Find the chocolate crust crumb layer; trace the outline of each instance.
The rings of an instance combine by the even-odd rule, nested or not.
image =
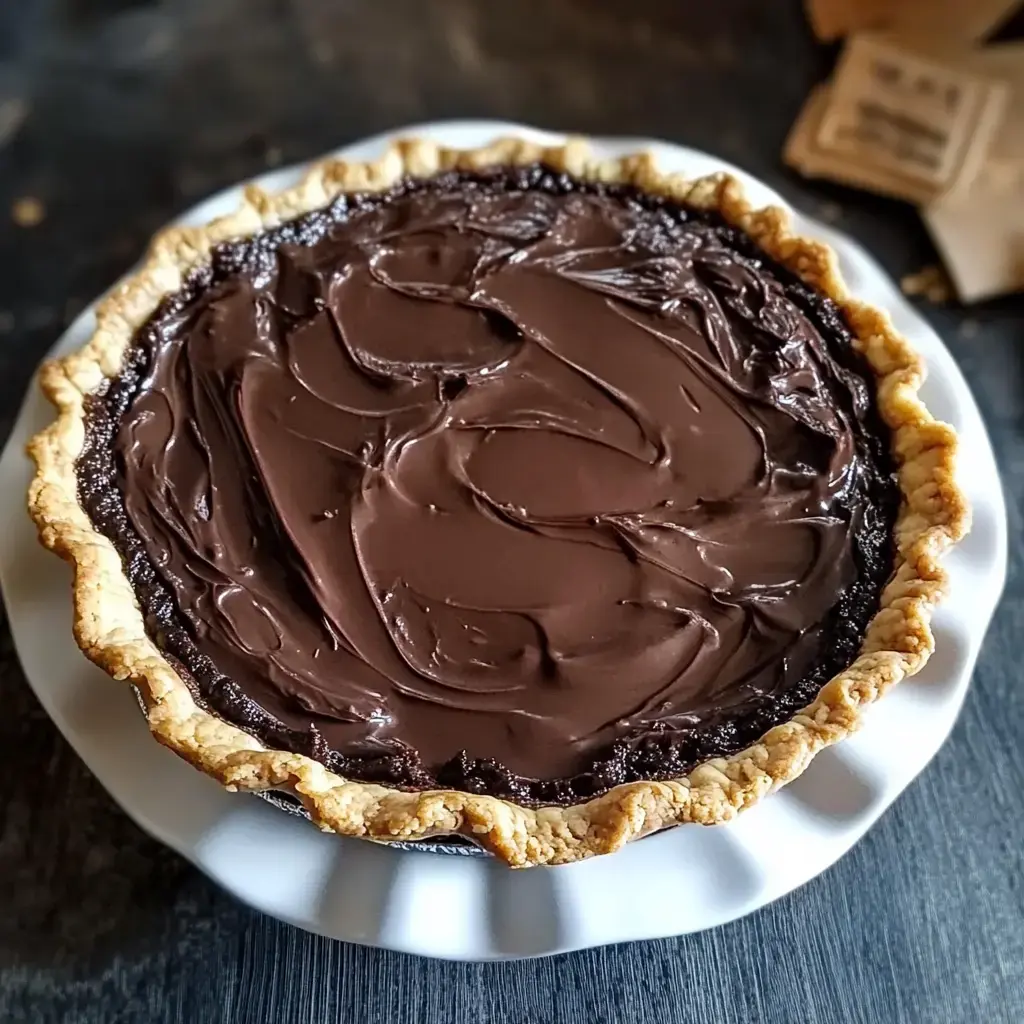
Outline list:
[[[407,839],[454,833],[469,836],[514,865],[564,862],[616,849],[630,839],[679,822],[723,822],[770,790],[799,774],[816,751],[857,727],[861,708],[924,663],[933,645],[927,619],[946,582],[938,558],[968,528],[969,510],[954,481],[955,433],[929,416],[916,395],[924,371],[918,358],[881,313],[847,296],[828,248],[790,235],[785,214],[778,209],[750,210],[736,182],[723,175],[692,181],[662,174],[644,154],[606,162],[594,161],[582,142],[549,149],[510,139],[469,153],[445,150],[417,139],[397,146],[375,164],[324,163],[314,167],[299,186],[273,197],[250,188],[241,211],[201,229],[172,230],[157,238],[145,268],[108,297],[99,312],[96,333],[83,351],[44,368],[43,387],[60,412],[57,421],[30,444],[38,469],[29,502],[43,542],[75,565],[76,638],[87,655],[116,678],[131,680],[145,695],[154,736],[231,789],[280,788],[297,795],[324,829],[379,839]],[[203,707],[177,669],[152,640],[116,547],[93,524],[79,500],[76,466],[86,444],[88,409],[122,372],[134,338],[160,305],[209,264],[212,250],[222,243],[259,234],[326,206],[340,194],[381,192],[446,172],[478,174],[538,164],[596,187],[629,188],[711,215],[749,239],[811,291],[836,304],[874,378],[877,412],[890,430],[901,501],[894,532],[895,570],[865,631],[861,649],[803,708],[738,749],[681,768],[677,777],[620,783],[592,799],[565,801],[587,793],[503,790],[512,800],[468,792],[469,777],[456,778],[460,788],[429,788],[416,793],[339,774],[314,757],[276,749]],[[565,806],[529,806],[555,799]]]

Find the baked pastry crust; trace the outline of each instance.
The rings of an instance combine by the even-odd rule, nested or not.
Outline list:
[[[322,830],[383,841],[458,834],[471,838],[513,866],[565,863],[618,849],[628,841],[678,823],[722,823],[802,772],[816,753],[859,727],[863,710],[901,679],[920,670],[934,647],[929,618],[947,583],[940,556],[969,529],[970,509],[954,478],[957,437],[951,427],[932,418],[917,396],[925,371],[920,358],[895,330],[886,314],[849,296],[829,247],[791,234],[787,212],[775,207],[754,210],[735,179],[721,174],[693,180],[661,173],[647,153],[596,161],[583,140],[549,148],[512,138],[470,151],[446,149],[427,139],[399,142],[378,161],[358,164],[331,159],[314,165],[295,187],[272,195],[250,186],[239,211],[200,228],[174,228],[156,236],[143,268],[101,302],[94,334],[83,350],[42,367],[41,386],[58,411],[58,419],[28,444],[37,469],[27,500],[42,543],[74,566],[75,639],[85,655],[116,679],[132,683],[144,697],[150,729],[159,741],[231,790],[284,790],[298,797]],[[682,779],[625,783],[581,806],[528,808],[497,798],[447,790],[406,792],[342,778],[306,756],[266,748],[254,737],[199,707],[191,691],[146,633],[142,614],[113,544],[96,530],[77,499],[76,462],[85,441],[85,397],[119,372],[135,332],[219,243],[263,230],[325,205],[341,192],[384,190],[405,176],[426,177],[443,170],[527,164],[539,161],[583,179],[630,184],[701,209],[712,209],[752,237],[768,254],[839,305],[875,377],[880,414],[890,429],[903,502],[895,528],[896,567],[854,663],[824,686],[812,704],[738,754],[702,763]]]

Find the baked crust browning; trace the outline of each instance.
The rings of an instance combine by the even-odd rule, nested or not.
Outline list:
[[[75,638],[84,653],[112,676],[137,686],[145,701],[150,728],[159,741],[232,790],[284,789],[299,798],[321,829],[378,840],[412,840],[453,833],[469,837],[514,866],[564,863],[615,850],[634,838],[679,823],[720,824],[802,772],[816,752],[858,728],[863,710],[897,681],[919,670],[935,646],[928,620],[947,583],[940,556],[967,531],[971,513],[954,475],[957,440],[952,428],[933,419],[917,396],[925,372],[921,360],[882,312],[850,297],[828,246],[792,235],[787,214],[779,208],[752,209],[735,179],[719,174],[695,180],[660,173],[647,153],[599,162],[581,140],[549,149],[513,138],[470,151],[450,150],[424,139],[400,142],[374,163],[328,160],[313,166],[297,186],[272,196],[250,186],[241,209],[202,228],[171,229],[156,237],[144,267],[101,303],[93,337],[81,351],[43,366],[41,385],[59,412],[56,421],[29,443],[38,470],[29,490],[29,507],[43,543],[74,567]],[[807,708],[736,755],[704,762],[680,780],[628,782],[580,806],[525,808],[501,799],[450,790],[407,792],[345,779],[306,756],[265,748],[256,738],[206,711],[146,633],[143,617],[114,545],[96,530],[79,502],[76,463],[85,443],[86,397],[119,372],[135,335],[164,297],[178,290],[218,243],[256,233],[326,205],[340,193],[384,190],[406,176],[427,177],[444,170],[532,164],[538,162],[585,180],[628,184],[697,208],[716,211],[755,240],[767,254],[839,306],[875,378],[879,412],[890,429],[903,504],[895,528],[896,566],[855,663],[830,681]]]

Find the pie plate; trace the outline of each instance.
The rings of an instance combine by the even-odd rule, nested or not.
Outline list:
[[[27,678],[55,723],[110,794],[141,827],[186,857],[225,889],[257,909],[316,933],[370,945],[442,958],[477,960],[545,955],[605,944],[701,931],[746,914],[798,887],[829,867],[860,838],[936,753],[956,719],[985,633],[1003,585],[1006,565],[1006,515],[995,461],[978,409],[949,351],[870,257],[843,234],[797,214],[797,230],[834,246],[853,294],[890,311],[896,325],[927,359],[930,375],[921,395],[935,415],[954,424],[963,439],[959,481],[974,506],[974,530],[949,556],[950,596],[935,615],[936,652],[922,672],[898,686],[869,711],[862,731],[819,754],[800,778],[724,827],[681,826],[632,844],[618,853],[563,867],[512,871],[488,857],[400,849],[321,833],[302,818],[257,799],[229,793],[151,740],[129,687],[114,682],[83,658],[71,637],[70,569],[39,546],[22,499],[31,475],[23,445],[53,414],[33,385],[0,463],[0,572],[10,625]],[[336,155],[362,160],[373,158],[396,136],[431,136],[450,146],[475,147],[509,133],[556,145],[564,137],[508,123],[455,121],[409,127],[348,146]],[[602,157],[650,148],[663,168],[695,176],[728,167],[707,153],[646,139],[599,138],[592,145]],[[197,225],[232,210],[240,199],[241,185],[204,201],[180,220]],[[93,314],[89,309],[71,326],[53,351],[61,354],[83,345],[92,330]],[[743,181],[755,205],[782,201],[768,187],[735,168],[727,168]],[[274,190],[290,185],[302,169],[290,168],[265,175],[258,184]]]

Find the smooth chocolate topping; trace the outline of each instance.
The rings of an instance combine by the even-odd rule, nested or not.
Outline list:
[[[704,757],[734,752],[809,701],[824,681],[851,661],[892,564],[889,537],[896,501],[883,431],[839,314],[716,218],[617,187],[587,185],[534,168],[403,183],[385,195],[344,197],[327,210],[216,252],[211,266],[162,307],[139,336],[123,376],[95,403],[79,481],[92,518],[118,543],[154,636],[209,706],[270,743],[309,754],[348,776],[415,788],[449,785],[531,801],[578,801],[631,778],[679,775]]]

